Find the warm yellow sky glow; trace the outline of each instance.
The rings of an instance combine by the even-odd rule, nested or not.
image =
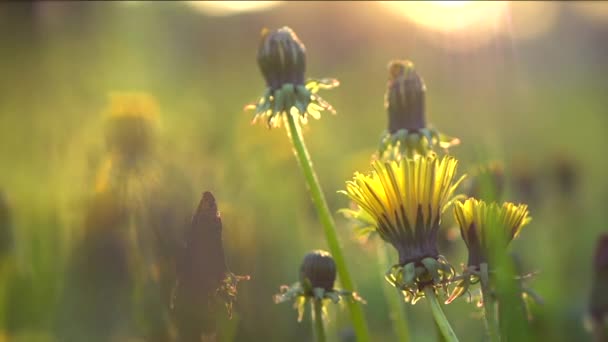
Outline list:
[[[279,5],[282,1],[187,1],[187,3],[197,10],[203,12],[208,15],[222,16],[236,14],[243,12],[248,12],[268,9],[275,6]]]
[[[525,2],[514,1],[509,4],[508,16],[504,33],[509,35],[511,38],[519,40],[532,40],[538,38],[547,33],[554,27],[558,18],[560,9],[558,3],[545,1]]]
[[[418,32],[427,37],[431,41],[447,49],[464,51],[481,46],[496,37],[505,35],[514,40],[528,40],[537,38],[548,32],[554,25],[559,14],[559,5],[550,2],[464,1],[380,1],[381,5],[394,14],[398,15],[424,29]]]
[[[392,12],[403,16],[409,20],[419,25],[429,29],[446,32],[456,31],[466,29],[485,30],[494,25],[503,14],[508,5],[508,2],[498,1],[485,2],[475,1],[381,1],[382,5],[386,7]]]

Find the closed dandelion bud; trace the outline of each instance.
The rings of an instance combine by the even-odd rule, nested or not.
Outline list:
[[[340,299],[345,297],[356,301],[365,302],[357,293],[342,290],[334,288],[337,270],[335,262],[333,258],[328,252],[320,250],[316,250],[307,254],[304,258],[300,267],[299,281],[290,286],[281,286],[281,292],[274,296],[275,303],[280,303],[294,300],[294,306],[298,311],[298,321],[302,320],[306,304],[311,300],[317,301],[320,305],[325,305],[325,302],[330,301],[337,303]]]
[[[403,156],[412,157],[418,155],[427,155],[433,152],[438,147],[444,150],[459,143],[458,139],[445,135],[427,125],[426,118],[426,108],[425,104],[426,88],[424,81],[417,73],[412,62],[407,60],[394,60],[389,63],[388,68],[389,74],[385,96],[385,106],[388,116],[388,128],[382,135],[379,150],[380,158],[386,160],[400,160]]]
[[[321,288],[327,291],[331,291],[333,289],[336,278],[336,265],[334,259],[328,252],[320,250],[316,250],[309,253],[305,256],[300,268],[300,283],[310,283],[311,289],[317,288]]]
[[[389,63],[389,79],[387,87],[385,103],[389,115],[388,132],[394,133],[401,129],[405,129],[409,131],[422,129],[426,127],[425,100],[426,87],[422,79],[415,70],[412,62],[396,60]]]
[[[306,50],[304,45],[298,38],[293,30],[288,27],[283,27],[277,30],[273,31],[264,28],[257,57],[258,64],[269,88],[273,90],[279,89],[283,84],[304,85],[304,76],[306,65]]]
[[[304,125],[308,120],[308,115],[318,120],[322,111],[327,110],[333,113],[335,112],[332,106],[317,94],[320,89],[330,89],[338,86],[339,82],[334,79],[305,80],[306,60],[306,49],[293,30],[288,27],[283,27],[273,31],[263,29],[257,56],[258,65],[266,83],[266,90],[263,96],[254,104],[247,105],[245,109],[255,109],[254,123],[261,118],[265,119],[269,128],[278,127],[285,116],[296,112],[300,120]]]
[[[239,281],[248,279],[248,276],[236,276],[229,271],[225,260],[222,238],[222,224],[214,196],[209,192],[205,192],[192,219],[192,225],[185,235],[184,240],[185,244],[178,262],[176,283],[173,302],[173,315],[181,341],[199,340],[205,336],[214,336],[216,328],[216,320],[221,311],[222,303],[227,309],[230,317],[233,302],[236,301],[237,290],[236,286]]]
[[[605,289],[608,289],[608,234],[604,234],[599,237],[597,242],[593,264],[593,279],[590,302],[590,313],[593,323],[593,328],[596,341],[604,341],[608,336],[608,294]]]

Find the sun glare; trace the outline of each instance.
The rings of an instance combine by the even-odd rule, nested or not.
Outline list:
[[[282,1],[187,1],[187,3],[195,9],[208,15],[223,16],[268,9],[281,4]]]
[[[449,32],[467,29],[474,29],[480,31],[490,28],[501,16],[504,12],[507,6],[507,2],[449,1],[382,1],[382,4],[395,13],[402,15],[412,22],[429,29],[445,32]]]
[[[559,14],[559,6],[550,2],[467,1],[380,1],[381,5],[394,14],[402,17],[422,29],[411,33],[423,35],[430,42],[443,48],[451,50],[466,51],[480,47],[498,37],[507,37],[512,40],[533,40],[545,34],[553,28]]]

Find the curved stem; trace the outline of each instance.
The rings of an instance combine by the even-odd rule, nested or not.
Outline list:
[[[458,338],[451,327],[446,317],[436,296],[435,292],[433,288],[429,286],[424,288],[425,296],[430,304],[433,316],[445,340],[449,342],[458,342]]]
[[[323,307],[322,300],[316,298],[312,300],[311,304],[313,308],[312,313],[312,317],[314,332],[315,340],[318,342],[325,342],[326,340],[322,314],[322,309]]]
[[[335,224],[313,167],[312,162],[304,141],[299,124],[296,121],[293,115],[288,113],[285,117],[288,125],[288,135],[291,140],[295,154],[304,175],[314,205],[323,227],[328,247],[335,261],[340,281],[343,288],[347,291],[354,291],[354,284],[346,265],[345,258],[340,245]],[[357,337],[357,342],[365,342],[369,341],[369,334],[363,311],[360,303],[355,301],[347,301],[351,315],[353,327]]]

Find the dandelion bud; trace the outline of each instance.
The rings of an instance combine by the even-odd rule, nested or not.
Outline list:
[[[300,268],[300,282],[304,284],[308,281],[312,288],[322,288],[327,291],[331,291],[333,289],[336,278],[336,265],[334,259],[328,252],[320,250],[316,250],[309,253],[305,256]]]
[[[381,136],[379,151],[380,159],[389,160],[398,160],[405,156],[412,158],[417,155],[425,156],[434,152],[435,148],[439,147],[445,150],[450,147],[459,144],[459,139],[448,136],[431,127],[427,127],[425,108],[425,101],[426,87],[423,80],[415,70],[412,62],[405,60],[394,60],[389,63],[389,78],[385,98],[385,105],[388,115],[388,128]]]
[[[223,303],[231,316],[232,303],[236,301],[237,291],[237,283],[241,280],[248,280],[249,276],[237,276],[229,271],[225,259],[222,241],[222,224],[214,196],[209,192],[205,192],[192,219],[191,227],[184,236],[185,245],[178,261],[177,278],[172,305],[174,318],[180,338],[185,341],[200,340],[201,335],[211,335],[215,333],[217,316],[220,311],[218,306]]]
[[[605,292],[608,287],[608,234],[603,234],[598,240],[596,247],[593,269],[593,273],[594,279],[592,287],[590,306],[590,314],[592,318],[596,335],[602,334],[606,334],[605,337],[608,337],[608,293]]]
[[[401,129],[406,129],[409,131],[422,129],[426,127],[425,109],[425,97],[426,87],[422,79],[415,70],[412,61],[395,60],[389,63],[389,80],[388,82],[385,103],[388,112],[389,120],[388,129],[391,134],[396,132]]]
[[[273,90],[277,90],[285,84],[304,85],[304,76],[306,65],[305,45],[299,39],[291,28],[287,27],[283,27],[274,31],[270,31],[267,29],[262,30],[262,37],[259,48],[257,58],[259,66],[269,88]]]
[[[321,89],[330,89],[340,85],[336,79],[305,79],[306,62],[304,45],[289,27],[284,27],[273,31],[263,30],[257,57],[257,61],[267,85],[265,93],[260,97],[256,103],[247,105],[244,109],[255,109],[253,123],[262,118],[266,120],[268,127],[279,127],[285,116],[297,111],[301,124],[308,123],[308,116],[319,119],[322,111],[327,110],[335,114],[333,107],[316,93]]]
[[[333,288],[336,278],[336,265],[334,259],[328,252],[320,250],[316,250],[307,254],[304,258],[300,267],[300,280],[291,286],[281,286],[281,292],[274,296],[275,303],[280,303],[295,300],[295,307],[298,311],[298,321],[302,320],[306,303],[311,300],[319,300],[323,306],[325,299],[330,300],[335,303],[339,302],[340,298],[347,298],[364,303],[366,302],[356,293]]]

